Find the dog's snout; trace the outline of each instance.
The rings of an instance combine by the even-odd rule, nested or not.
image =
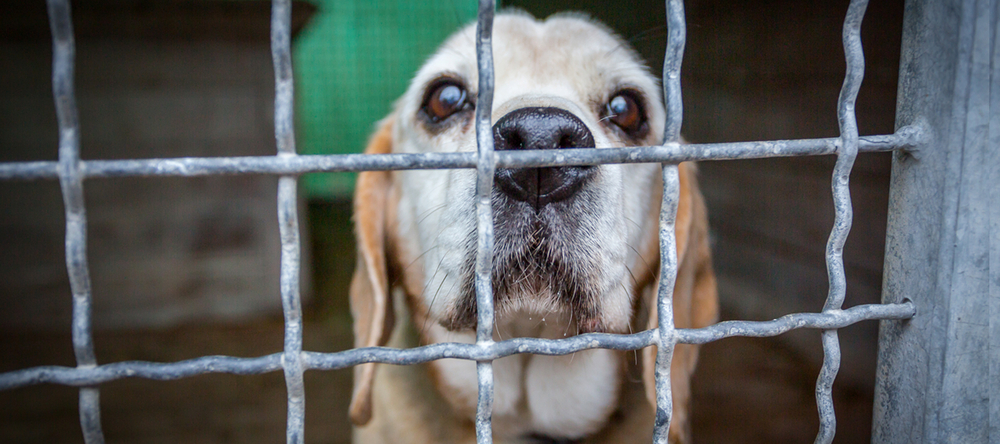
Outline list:
[[[497,121],[493,128],[494,144],[497,150],[526,149],[530,150],[572,148],[595,148],[595,142],[593,136],[585,124],[577,116],[563,109],[551,107],[531,107],[519,109],[509,113]],[[538,210],[549,203],[563,200],[575,194],[593,173],[594,167],[554,167],[538,168],[498,169],[495,176],[495,182],[500,190],[514,199],[531,203]]]
[[[559,108],[549,107],[530,107],[519,109],[509,113],[497,121],[493,129],[496,150],[523,149],[587,148],[595,147],[594,138],[584,123],[577,117],[568,111]]]

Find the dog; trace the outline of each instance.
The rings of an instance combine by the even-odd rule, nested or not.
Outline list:
[[[588,332],[631,333],[657,327],[655,300],[659,264],[658,213],[662,190],[661,166],[654,163],[550,168],[496,169],[492,199],[495,233],[492,278],[496,314],[494,340],[522,337],[560,338]],[[475,169],[364,172],[358,177],[354,205],[358,258],[350,292],[356,347],[387,346],[405,348],[444,342],[474,343],[477,319],[473,279],[477,240]],[[495,150],[653,146],[661,143],[665,117],[660,88],[636,53],[606,27],[582,15],[562,14],[540,21],[520,11],[497,14],[493,30],[495,89],[492,116]],[[636,352],[595,349],[564,356],[514,355],[494,361],[495,395],[491,416],[495,443],[650,442],[654,412],[653,366],[655,346]],[[476,362],[448,359],[412,366],[366,364],[355,367],[350,414],[358,443],[475,443],[474,423],[477,395]],[[476,151],[475,114],[478,81],[474,24],[451,36],[421,69],[370,140],[365,153],[440,153]],[[676,327],[693,328],[707,326],[717,318],[717,296],[709,246],[705,204],[697,186],[693,164],[680,164],[680,197],[676,229],[679,270],[673,301]],[[690,443],[689,416],[690,380],[697,358],[697,347],[678,344],[672,361],[673,419],[669,432],[671,442]]]

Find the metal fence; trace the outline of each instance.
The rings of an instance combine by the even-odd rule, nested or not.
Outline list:
[[[207,373],[257,374],[283,370],[288,396],[287,443],[303,443],[305,396],[302,373],[307,370],[333,370],[371,362],[408,365],[449,357],[477,361],[479,396],[476,425],[478,443],[491,443],[492,360],[518,353],[561,355],[594,348],[633,350],[657,345],[655,443],[666,443],[671,416],[670,364],[675,343],[701,344],[732,336],[767,337],[799,328],[821,329],[825,356],[815,388],[821,428],[815,442],[830,443],[837,427],[830,390],[841,363],[837,329],[865,320],[899,320],[914,317],[927,292],[899,275],[902,259],[892,257],[900,231],[912,228],[891,214],[885,300],[891,303],[842,308],[846,289],[842,250],[853,220],[848,180],[857,153],[895,150],[893,205],[915,205],[912,188],[900,190],[905,162],[920,153],[934,137],[917,105],[901,111],[895,134],[859,138],[854,106],[865,68],[859,32],[867,1],[851,0],[843,30],[847,70],[837,107],[840,131],[839,138],[683,145],[678,143],[682,116],[679,72],[685,43],[685,17],[681,0],[667,0],[668,40],[663,82],[668,116],[663,145],[595,150],[523,151],[494,151],[490,117],[494,79],[491,43],[494,0],[479,0],[477,47],[480,85],[476,115],[477,153],[297,156],[293,131],[293,89],[290,50],[290,0],[273,1],[271,40],[276,83],[275,118],[276,156],[88,161],[79,160],[79,132],[73,85],[74,41],[68,0],[47,0],[54,44],[53,85],[60,132],[59,161],[0,164],[0,180],[59,179],[66,209],[66,258],[73,295],[73,343],[78,367],[37,367],[0,374],[0,390],[45,383],[80,387],[80,418],[86,443],[104,443],[100,419],[99,384],[131,376],[164,381]],[[195,176],[225,174],[279,174],[278,201],[281,247],[280,288],[285,321],[284,352],[252,358],[209,356],[173,363],[123,362],[96,364],[90,327],[91,293],[88,271],[83,183],[86,178],[134,176]],[[479,319],[476,344],[441,343],[411,349],[365,348],[332,353],[303,351],[299,277],[301,262],[297,213],[297,176],[303,173],[322,172],[446,168],[477,168],[478,250],[475,277]],[[493,301],[490,277],[493,237],[490,198],[495,168],[583,165],[641,162],[662,163],[664,191],[659,223],[661,267],[657,308],[660,327],[631,335],[587,334],[553,341],[526,337],[493,342]],[[830,290],[822,313],[795,313],[768,322],[728,321],[698,329],[674,329],[671,299],[677,267],[674,230],[679,188],[677,164],[683,161],[757,158],[836,154],[832,184],[836,217],[826,250]],[[891,321],[883,323],[876,411],[876,435],[890,441],[920,442],[893,436],[893,417],[905,416],[905,399],[893,398],[898,393],[909,394],[921,386],[901,376],[917,340],[931,330],[910,330],[913,322]],[[933,12],[948,5],[908,4],[906,18],[909,36],[904,38],[904,62],[910,57],[918,67],[936,64],[909,45],[932,38]],[[915,95],[921,76],[908,75],[903,67],[900,95]],[[981,0],[975,5],[986,4],[986,17],[996,28],[997,5]],[[909,425],[928,430],[926,420],[910,418]],[[932,434],[922,433],[919,437],[936,442]],[[905,215],[915,211],[892,209]]]

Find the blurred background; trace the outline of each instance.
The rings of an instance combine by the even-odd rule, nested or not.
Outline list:
[[[283,334],[279,298],[275,177],[231,177],[95,179],[85,182],[97,360],[101,363],[129,360],[174,361],[208,355],[258,356],[281,351]],[[84,159],[265,155],[273,154],[273,76],[269,44],[270,4],[262,1],[82,0],[72,2],[77,45],[76,80]],[[684,137],[696,143],[837,136],[836,101],[845,70],[840,29],[848,1],[765,0],[748,2],[687,1],[688,39],[683,67]],[[293,3],[297,139],[300,154],[360,152],[376,121],[386,115],[416,69],[446,36],[475,17],[474,1],[318,0]],[[709,205],[723,319],[767,320],[792,312],[821,310],[827,290],[824,251],[833,216],[830,182],[833,157],[700,163],[701,184]],[[694,434],[698,443],[810,443],[818,427],[813,391],[822,355],[817,331],[798,331],[770,339],[728,339],[704,346],[694,384]],[[58,182],[0,182],[0,372],[40,365],[75,366],[69,334],[71,307],[64,257],[64,216]],[[256,376],[205,375],[171,382],[124,380],[101,386],[104,431],[109,442],[255,443],[284,441],[286,391],[281,373]],[[58,137],[51,91],[51,39],[43,0],[6,0],[0,4],[0,162],[56,159]],[[352,344],[346,289],[355,263],[350,208],[352,174],[307,174],[300,182],[304,248],[305,350],[342,351]],[[847,306],[879,301],[889,174],[889,155],[859,155],[852,177],[855,221],[845,254],[848,282]],[[868,70],[856,105],[861,135],[887,134],[893,131],[903,0],[875,0],[868,8],[862,33]],[[0,443],[81,442],[76,388],[36,386],[0,393]],[[868,441],[878,324],[869,322],[842,329],[843,363],[834,390],[838,421],[837,443]],[[659,76],[666,37],[661,1],[503,1],[540,17],[564,10],[584,11],[611,26],[639,50]],[[347,413],[351,375],[346,371],[307,373],[306,442],[345,443],[351,439]]]

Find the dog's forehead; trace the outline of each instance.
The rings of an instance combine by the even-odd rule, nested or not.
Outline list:
[[[587,100],[596,92],[594,86],[626,84],[635,88],[656,90],[654,82],[645,67],[630,47],[604,27],[582,16],[560,15],[541,21],[524,14],[501,14],[495,18],[493,33],[493,52],[496,86],[494,103],[502,102],[507,94],[524,94],[536,91]],[[475,41],[476,30],[474,25],[470,25],[449,38],[421,70],[417,77],[417,82],[428,82],[442,73],[455,74],[468,80],[470,89],[475,89],[478,81],[476,66]]]

